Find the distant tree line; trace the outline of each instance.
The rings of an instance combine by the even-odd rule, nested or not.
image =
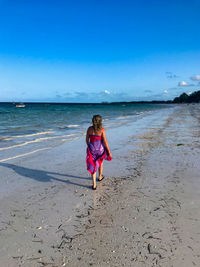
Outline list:
[[[200,91],[196,91],[188,95],[187,93],[183,93],[178,97],[174,98],[173,103],[200,103]]]

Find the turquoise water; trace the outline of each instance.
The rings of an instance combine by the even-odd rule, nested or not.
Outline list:
[[[51,129],[55,131],[61,131],[65,129],[73,128],[73,126],[81,128],[82,125],[87,124],[91,122],[91,117],[95,114],[99,114],[103,116],[104,120],[117,119],[122,118],[128,116],[132,116],[156,109],[165,108],[167,105],[149,104],[103,104],[99,105],[95,104],[26,104],[25,107],[17,107],[13,104],[0,104],[0,136],[9,135],[15,135],[22,134],[35,133],[39,131],[45,131]]]
[[[140,117],[159,109],[167,108],[171,105],[157,104],[136,104],[132,103],[122,104],[49,104],[27,104],[23,107],[18,107],[14,104],[10,103],[11,104],[0,104],[0,163],[6,158],[11,158],[21,154],[33,151],[46,149],[52,147],[71,141],[84,135],[87,129],[91,124],[92,115],[98,114],[102,115],[104,127],[107,129],[115,127],[135,121]]]

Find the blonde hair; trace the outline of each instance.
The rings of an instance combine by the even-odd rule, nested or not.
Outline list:
[[[93,127],[94,127],[94,131],[97,132],[100,130],[101,130],[102,126],[102,117],[99,115],[94,115],[92,119]]]

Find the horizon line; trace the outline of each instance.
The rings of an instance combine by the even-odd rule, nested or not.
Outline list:
[[[50,102],[30,101],[24,101],[26,102],[18,101],[0,101],[0,104],[70,104],[77,105],[82,104],[80,105],[87,104],[91,104],[89,105],[96,104],[94,105],[111,104],[118,104],[125,103],[129,104],[134,103],[166,103],[173,102],[173,100],[142,100],[140,101],[119,101],[109,102],[105,101],[99,102]]]

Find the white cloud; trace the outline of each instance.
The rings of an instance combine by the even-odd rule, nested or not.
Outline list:
[[[191,91],[186,93],[189,95],[193,94],[192,93]]]
[[[168,90],[166,90],[162,91],[166,94],[168,94]]]
[[[200,75],[197,75],[190,77],[191,80],[196,81],[200,81]]]
[[[110,94],[110,91],[106,90],[104,90],[105,95],[106,94]]]
[[[192,86],[192,85],[185,81],[182,81],[178,83],[178,86]]]

